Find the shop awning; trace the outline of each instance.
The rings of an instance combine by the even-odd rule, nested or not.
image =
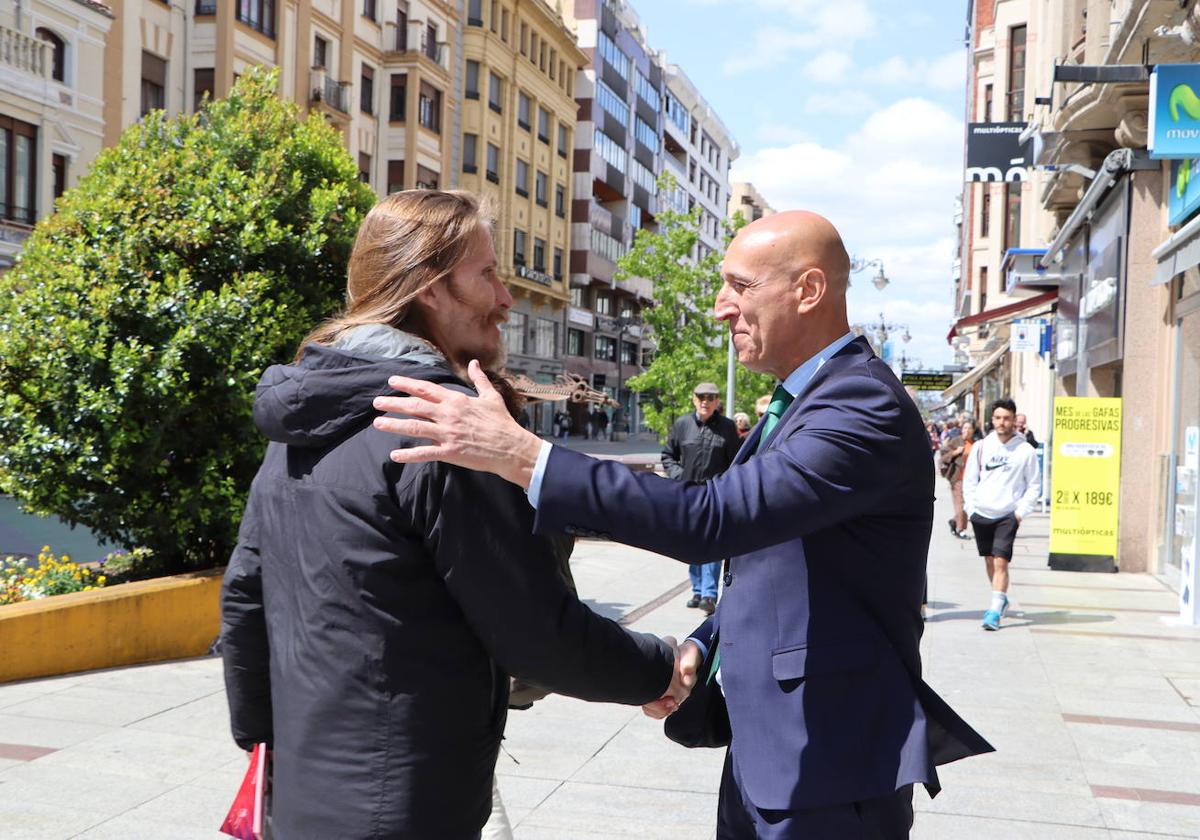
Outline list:
[[[1053,303],[1057,298],[1058,290],[1051,290],[1046,292],[999,307],[987,310],[959,319],[951,328],[947,336],[948,343],[964,328],[981,324],[1011,320],[1016,317],[1030,310]]]
[[[943,406],[953,402],[961,395],[973,387],[975,383],[1000,362],[1009,349],[1007,345],[1003,345],[988,356],[979,364],[973,368],[949,388],[942,392],[941,399]]]
[[[1172,278],[1188,269],[1200,264],[1200,215],[1197,215],[1152,251],[1152,255],[1157,261],[1152,286],[1169,282]]]

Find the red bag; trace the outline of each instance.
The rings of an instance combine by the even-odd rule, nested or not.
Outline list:
[[[220,832],[242,840],[264,840],[264,831],[270,784],[269,769],[270,756],[265,743],[258,743],[252,752],[246,773],[229,811],[220,828]]]

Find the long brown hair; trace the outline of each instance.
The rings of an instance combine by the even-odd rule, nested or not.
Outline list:
[[[330,345],[346,330],[359,325],[377,323],[420,333],[412,308],[413,301],[425,290],[449,277],[468,252],[473,235],[481,229],[492,230],[495,217],[477,196],[466,191],[410,190],[388,195],[370,210],[359,229],[349,260],[345,309],[316,327],[299,345],[297,360],[308,343]]]

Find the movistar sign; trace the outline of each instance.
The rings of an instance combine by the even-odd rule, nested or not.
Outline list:
[[[1149,151],[1152,158],[1184,159],[1200,157],[1200,64],[1157,65],[1151,76],[1150,99]]]

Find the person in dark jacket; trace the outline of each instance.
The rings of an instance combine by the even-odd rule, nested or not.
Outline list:
[[[733,463],[742,443],[736,424],[721,414],[720,391],[714,383],[700,383],[693,391],[694,411],[677,419],[673,425],[661,454],[662,464],[669,478],[679,481],[703,481],[719,475]],[[700,609],[710,615],[715,611],[721,562],[688,565],[692,593],[685,606]]]
[[[346,311],[308,335],[294,364],[272,366],[261,377],[254,408],[255,423],[270,442],[251,491],[222,591],[222,649],[234,740],[244,749],[265,741],[274,754],[274,835],[291,840],[338,838],[476,839],[491,809],[494,767],[507,713],[510,674],[585,700],[639,705],[665,694],[673,683],[674,645],[654,637],[630,632],[584,607],[565,583],[554,542],[533,534],[533,511],[522,491],[490,475],[442,465],[403,466],[388,459],[395,438],[373,428],[373,401],[390,375],[403,374],[474,395],[462,375],[466,359],[481,358],[491,371],[501,369],[501,327],[512,300],[497,274],[489,220],[472,195],[454,192],[412,191],[390,195],[366,215],[349,262]],[[493,375],[515,414],[520,404],[505,380]]]

